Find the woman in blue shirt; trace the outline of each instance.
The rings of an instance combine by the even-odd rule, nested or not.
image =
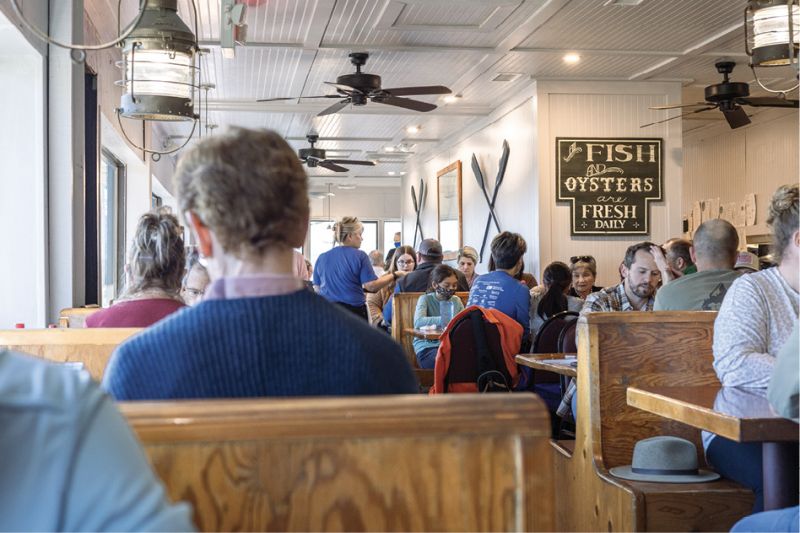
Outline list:
[[[376,292],[406,274],[402,271],[397,271],[377,277],[366,253],[359,249],[363,240],[363,226],[357,217],[343,217],[333,228],[335,241],[340,245],[320,255],[314,268],[313,283],[320,295],[368,321],[368,314],[364,292]]]
[[[455,270],[450,266],[442,264],[433,269],[431,274],[429,291],[420,297],[417,303],[414,316],[414,327],[419,328],[423,326],[437,325],[440,329],[444,329],[453,317],[464,309],[461,299],[455,295],[458,285],[458,279]],[[425,369],[433,369],[440,341],[415,338],[413,344],[419,367]]]

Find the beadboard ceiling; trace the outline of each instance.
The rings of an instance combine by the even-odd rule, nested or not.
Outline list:
[[[614,5],[634,2],[602,0],[239,0],[247,5],[247,46],[237,46],[234,59],[223,58],[220,47],[220,0],[196,0],[200,45],[209,51],[202,56],[203,81],[215,85],[204,93],[202,133],[209,134],[231,125],[272,128],[284,135],[295,148],[305,147],[305,134],[314,131],[321,137],[318,146],[329,151],[328,157],[377,160],[376,167],[356,167],[345,175],[319,168],[309,169],[313,188],[320,189],[328,183],[353,183],[365,186],[398,186],[406,157],[432,151],[437,144],[481,119],[539,79],[649,81],[680,81],[684,86],[684,102],[702,101],[702,87],[720,80],[713,63],[723,57],[737,62],[733,80],[753,82],[744,51],[743,22],[744,0],[643,0],[636,5]],[[332,103],[329,99],[255,103],[256,99],[333,93],[322,81],[336,81],[337,76],[354,71],[346,55],[353,50],[371,53],[364,71],[382,76],[383,87],[444,84],[463,97],[455,103],[445,103],[441,97],[418,97],[440,106],[430,113],[417,113],[375,103],[319,118],[314,115]],[[683,121],[684,131],[708,126],[721,119],[721,113],[711,112]],[[787,88],[792,82],[792,69],[784,68],[767,72],[773,82]],[[162,124],[175,143],[188,133],[185,125]],[[179,0],[179,14],[194,28],[190,0]],[[581,61],[571,65],[561,60],[566,53],[579,53]],[[500,73],[510,75],[511,81],[492,81]],[[416,125],[420,132],[409,134],[405,128]],[[402,148],[387,153],[386,146]]]

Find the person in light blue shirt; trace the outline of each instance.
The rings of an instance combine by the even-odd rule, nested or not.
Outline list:
[[[515,279],[514,275],[523,268],[523,257],[528,248],[523,237],[516,233],[502,232],[493,239],[491,246],[491,256],[496,270],[480,276],[474,281],[469,295],[468,306],[476,305],[481,307],[496,309],[516,320],[523,328],[523,346],[530,345],[529,314],[530,293],[528,287]]]
[[[435,325],[440,330],[444,329],[454,316],[461,312],[464,308],[462,301],[455,293],[458,287],[458,279],[455,269],[447,265],[440,264],[431,271],[430,290],[418,299],[414,316],[414,328]],[[440,341],[414,338],[413,345],[419,367],[425,369],[433,369]]]
[[[0,531],[193,531],[189,506],[185,504],[172,505],[168,501],[163,487],[152,471],[135,437],[114,405],[84,371],[10,352],[0,350],[0,489]]]
[[[357,217],[343,217],[333,228],[336,242],[342,244],[320,255],[314,268],[313,283],[321,296],[368,321],[368,313],[364,291],[376,292],[402,276],[405,272],[397,271],[377,277],[367,254],[359,249],[363,241],[363,226]]]

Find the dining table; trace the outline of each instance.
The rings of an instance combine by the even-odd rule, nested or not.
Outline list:
[[[797,422],[782,417],[773,410],[766,397],[766,389],[753,388],[725,387],[718,385],[698,386],[627,387],[627,405],[668,418],[737,442],[760,442],[762,446],[764,505],[765,511],[798,505],[798,439],[800,435],[800,427]]]

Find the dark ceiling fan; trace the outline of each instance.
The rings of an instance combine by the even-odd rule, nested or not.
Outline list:
[[[307,139],[310,144],[310,148],[301,148],[298,153],[302,162],[310,168],[321,167],[337,172],[346,172],[350,170],[340,165],[354,165],[373,166],[377,163],[373,161],[342,159],[325,159],[326,151],[323,149],[315,148],[314,145],[319,139],[318,135],[314,134],[308,134]]]
[[[350,62],[356,67],[356,72],[337,77],[336,83],[330,82],[323,82],[337,89],[337,94],[314,96],[288,97],[260,99],[256,102],[264,102],[299,99],[304,98],[333,98],[341,100],[321,112],[316,116],[323,116],[336,113],[348,105],[361,106],[370,101],[399,107],[415,111],[426,112],[436,109],[436,105],[416,100],[400,97],[415,95],[427,95],[450,94],[451,90],[444,86],[419,86],[382,89],[380,76],[361,72],[361,67],[365,65],[370,54],[363,52],[349,53]]]
[[[716,109],[720,110],[732,129],[746,125],[751,122],[742,105],[754,107],[769,107],[798,108],[798,100],[775,97],[749,97],[749,87],[747,83],[730,81],[729,77],[735,66],[735,62],[721,61],[715,64],[717,71],[723,75],[723,82],[705,87],[705,102],[690,104],[649,107],[653,110],[663,110],[694,107],[698,108],[670,118],[642,125],[642,128],[689,115]]]

